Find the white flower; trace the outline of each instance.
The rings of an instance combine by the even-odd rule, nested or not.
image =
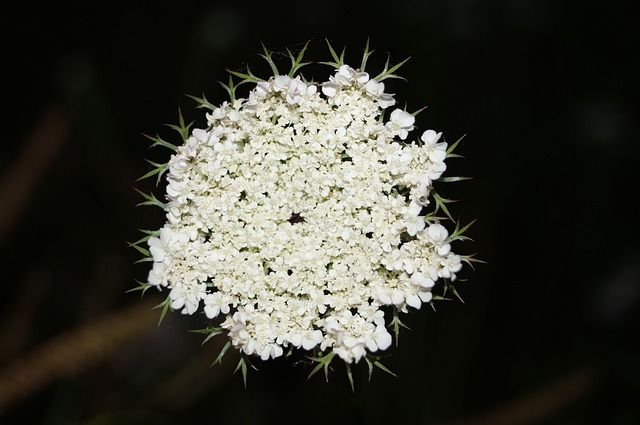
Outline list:
[[[311,84],[299,75],[276,75],[258,83],[255,77],[246,98],[236,98],[213,108],[207,102],[206,128],[193,128],[166,164],[165,206],[167,223],[147,239],[149,258],[153,263],[148,275],[148,284],[168,291],[169,308],[188,314],[204,313],[207,318],[220,323],[215,332],[225,332],[234,348],[267,361],[295,349],[312,352],[315,357],[329,350],[349,364],[373,353],[388,349],[393,342],[382,308],[389,308],[400,314],[429,302],[438,279],[455,280],[464,258],[452,252],[448,232],[429,208],[434,183],[446,169],[446,143],[440,142],[441,134],[429,129],[421,134],[421,143],[403,143],[414,129],[415,115],[395,108],[385,121],[383,111],[396,103],[392,95],[385,92],[385,85],[365,72],[341,63],[327,81]]]
[[[435,285],[435,281],[431,278],[419,272],[414,272],[411,276],[410,280],[413,285],[417,286],[422,289],[431,289]]]
[[[447,144],[443,142],[439,143],[437,142],[441,137],[442,133],[438,131],[438,133],[433,130],[427,130],[422,134],[421,139],[425,146],[427,150],[429,156],[429,160],[435,163],[441,162],[445,160],[446,156]]]
[[[207,317],[211,319],[216,318],[221,311],[224,315],[225,314],[229,313],[230,309],[230,304],[229,306],[230,298],[228,295],[224,295],[220,292],[215,292],[213,293],[208,293],[204,298],[204,311]]]
[[[163,248],[163,243],[161,239],[157,237],[150,237],[148,241],[149,250],[153,259],[156,263],[162,263],[166,254]]]
[[[271,91],[271,83],[269,82],[263,81],[257,83],[254,89],[249,96],[254,95],[256,99],[261,100],[262,100],[266,99]]]
[[[392,95],[384,92],[385,87],[384,83],[373,80],[369,80],[365,85],[365,89],[368,95],[372,97],[378,101],[381,108],[385,109],[395,104],[395,100]]]
[[[448,232],[445,227],[438,223],[432,223],[427,229],[427,235],[428,239],[432,241],[435,246],[437,250],[438,255],[443,256],[447,255],[450,251],[451,247],[447,240],[448,236]]]
[[[169,295],[171,302],[171,307],[177,310],[182,309],[182,313],[191,315],[197,311],[200,302],[206,293],[206,285],[203,283],[195,286],[187,285],[177,285],[173,287]]]
[[[398,109],[396,109],[391,113],[390,120],[387,124],[388,129],[390,130],[392,135],[396,135],[400,137],[400,139],[405,140],[407,137],[409,132],[412,131],[414,127],[415,117],[411,114],[405,111]]]
[[[166,286],[166,282],[164,278],[164,274],[165,268],[164,263],[156,261],[153,266],[149,273],[148,278],[148,283],[152,285],[157,286],[161,285]]]
[[[334,81],[342,86],[348,86],[356,83],[361,86],[369,81],[369,77],[368,73],[355,70],[348,65],[342,65],[338,68],[334,77],[332,77],[332,81]]]
[[[407,230],[406,228],[407,233],[411,236],[415,236],[417,233],[425,228],[425,221],[423,216],[415,216],[415,217],[409,220],[407,224]]]
[[[439,270],[439,276],[454,281],[456,280],[456,273],[461,270],[462,266],[461,261],[461,256],[451,253],[445,257],[441,261],[441,267]]]

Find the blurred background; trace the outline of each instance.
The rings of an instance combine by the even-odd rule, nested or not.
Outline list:
[[[2,290],[0,301],[0,424],[80,425],[302,422],[446,424],[640,424],[640,254],[638,220],[639,109],[638,9],[633,1],[464,0],[326,1],[239,3],[216,1],[154,2],[81,2],[15,3],[1,15],[4,135],[0,147],[0,259]],[[158,209],[136,206],[142,199],[134,189],[152,190],[154,181],[135,181],[150,169],[144,159],[166,162],[169,151],[150,149],[145,134],[175,137],[164,124],[176,124],[179,107],[187,120],[204,125],[203,113],[187,95],[205,96],[216,105],[226,99],[218,81],[227,81],[226,69],[243,70],[247,63],[260,67],[261,42],[274,51],[298,50],[310,39],[310,60],[328,60],[325,38],[338,49],[346,46],[347,62],[358,66],[367,38],[376,52],[367,69],[380,70],[389,54],[393,64],[412,56],[399,72],[408,82],[394,81],[390,90],[410,111],[429,106],[418,118],[418,125],[442,131],[449,143],[467,134],[457,151],[466,158],[449,161],[448,175],[474,176],[473,180],[441,187],[444,195],[461,201],[451,207],[463,223],[477,220],[468,234],[474,239],[454,246],[455,252],[474,253],[487,263],[464,271],[458,289],[465,302],[443,302],[405,317],[408,327],[383,363],[399,377],[376,371],[369,382],[364,363],[355,369],[355,394],[338,363],[327,384],[321,373],[307,380],[311,366],[282,359],[267,363],[256,362],[245,389],[234,352],[228,352],[221,365],[210,366],[224,343],[224,336],[202,344],[202,336],[187,331],[203,327],[203,318],[170,314],[158,326],[160,294],[126,292],[147,278],[148,266],[128,244],[142,237],[138,229],[158,229],[165,219]]]

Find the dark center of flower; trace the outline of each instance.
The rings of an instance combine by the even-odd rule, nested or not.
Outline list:
[[[305,222],[304,216],[303,218],[300,213],[292,213],[291,217],[287,220],[291,223],[294,224],[298,223]]]

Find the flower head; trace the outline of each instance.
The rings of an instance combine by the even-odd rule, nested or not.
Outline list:
[[[252,74],[232,73],[252,85],[246,98],[237,99],[230,89],[231,99],[216,107],[199,98],[202,106],[210,108],[205,129],[181,125],[184,142],[157,172],[166,174],[166,224],[147,238],[148,257],[153,263],[146,286],[169,290],[166,308],[190,315],[200,311],[220,325],[208,329],[213,333],[226,333],[233,348],[265,360],[278,357],[294,349],[308,352],[315,360],[330,352],[351,365],[389,348],[393,340],[388,328],[392,319],[433,300],[432,290],[439,280],[454,281],[466,257],[451,253],[452,237],[436,216],[439,205],[427,212],[433,184],[446,169],[447,145],[433,129],[424,132],[417,143],[409,138],[415,123],[415,115],[395,108],[385,122],[383,111],[396,103],[381,80],[395,76],[388,69],[373,79],[366,71],[346,65],[332,50],[335,72],[322,84],[311,83],[295,72],[259,79]],[[301,65],[302,54],[291,58],[296,71]]]

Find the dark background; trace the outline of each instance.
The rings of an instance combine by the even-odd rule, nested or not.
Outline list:
[[[450,424],[640,424],[640,348],[640,268],[638,188],[638,12],[633,1],[444,0],[371,2],[320,1],[241,3],[208,1],[160,2],[14,3],[2,12],[3,128],[0,155],[0,281],[0,424],[82,425],[300,422]],[[227,81],[226,68],[241,70],[247,62],[258,66],[262,43],[272,50],[298,49],[311,39],[309,59],[328,60],[325,37],[338,49],[347,46],[347,62],[358,65],[367,37],[376,51],[369,66],[378,71],[389,53],[393,64],[412,56],[399,73],[408,80],[391,85],[398,101],[413,110],[429,106],[418,118],[418,125],[443,131],[449,143],[466,134],[458,150],[465,158],[449,162],[448,175],[471,175],[475,179],[442,188],[444,195],[461,200],[451,208],[463,223],[478,219],[468,234],[475,240],[454,245],[455,252],[474,253],[487,263],[464,271],[458,290],[466,302],[444,302],[408,316],[399,344],[384,362],[398,377],[377,370],[369,383],[365,364],[355,368],[355,394],[338,363],[327,384],[321,374],[307,380],[311,367],[278,359],[250,371],[246,390],[239,373],[232,374],[238,357],[231,350],[220,365],[209,367],[224,342],[224,336],[201,345],[202,336],[187,332],[203,326],[202,318],[171,314],[157,327],[159,294],[126,293],[147,275],[148,264],[135,264],[140,255],[126,244],[141,237],[138,229],[157,229],[164,222],[159,210],[134,206],[143,199],[133,189],[151,190],[153,181],[135,182],[149,168],[144,159],[167,161],[168,151],[152,149],[142,133],[175,137],[163,124],[175,124],[179,107],[187,119],[203,124],[203,112],[184,94],[203,95],[216,105],[226,99],[217,81]]]

